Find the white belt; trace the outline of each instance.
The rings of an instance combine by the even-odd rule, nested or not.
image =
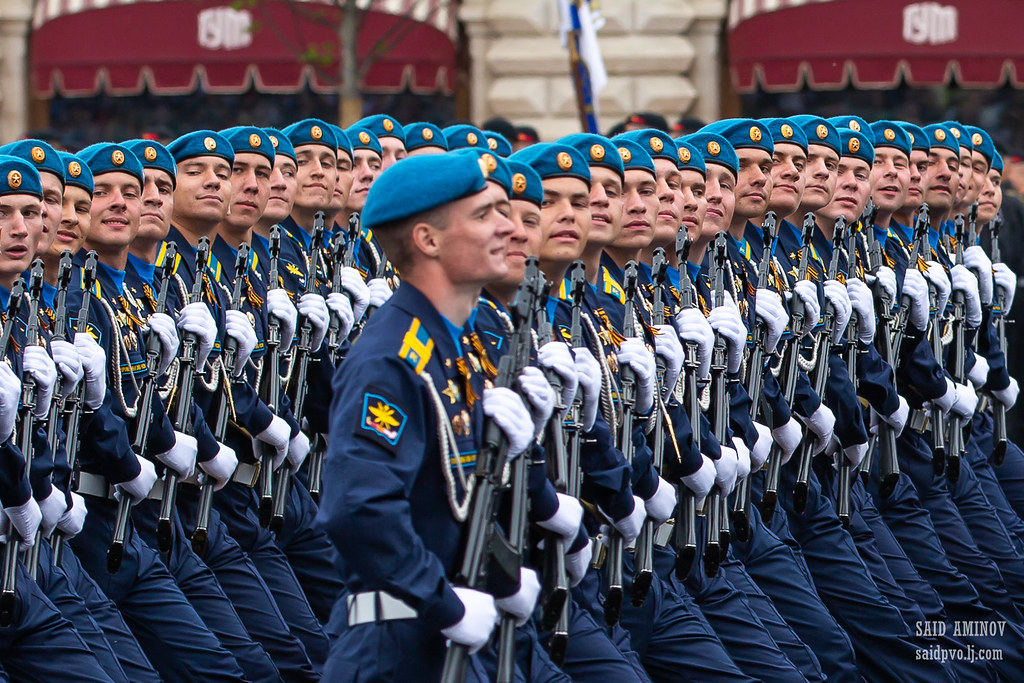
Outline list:
[[[384,591],[364,592],[347,595],[348,619],[349,627],[368,623],[376,623],[388,621],[415,619],[418,615],[416,611],[401,600]]]
[[[79,495],[115,500],[114,492],[115,488],[107,479],[100,475],[82,471],[78,477],[78,485],[76,491]],[[163,479],[158,479],[147,496],[148,500],[163,500]]]

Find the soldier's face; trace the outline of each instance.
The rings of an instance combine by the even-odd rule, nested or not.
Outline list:
[[[63,186],[59,178],[50,172],[40,172],[43,194],[43,226],[36,248],[36,253],[44,253],[48,250],[54,239],[56,231],[61,219],[63,198]]]
[[[850,157],[842,157],[839,163],[837,185],[832,202],[818,213],[829,220],[834,220],[840,216],[844,217],[849,224],[858,219],[867,203],[870,192],[870,168],[867,162],[861,159]]]
[[[936,148],[929,153],[928,168],[928,174],[923,181],[925,200],[933,211],[942,212],[949,211],[952,207],[959,185],[959,174],[960,160],[957,154],[945,148]]]
[[[321,145],[304,145],[296,148],[297,168],[297,189],[294,201],[294,205],[310,211],[322,210],[329,207],[337,176],[337,161],[335,152]]]
[[[654,159],[656,174],[657,197],[659,201],[654,228],[653,245],[658,246],[665,246],[673,243],[680,226],[683,200],[682,195],[682,177],[676,163],[665,159]]]
[[[170,176],[163,171],[155,169],[145,169],[145,182],[142,192],[142,207],[140,219],[139,237],[155,241],[163,240],[168,234],[173,207],[174,188]]]
[[[57,229],[55,239],[48,250],[51,255],[59,257],[64,250],[70,250],[72,254],[76,254],[89,233],[91,218],[91,209],[92,197],[85,189],[69,184],[64,190],[61,221]]]
[[[871,195],[872,200],[879,210],[886,212],[893,212],[905,205],[911,180],[911,172],[909,159],[903,152],[891,147],[876,147],[874,162],[871,169],[870,180],[872,190]]]
[[[337,171],[337,177],[330,205],[330,209],[336,211],[340,211],[344,209],[352,187],[353,181],[353,165],[352,160],[347,151],[343,150],[338,150],[336,167]]]
[[[227,213],[231,194],[231,182],[232,166],[223,158],[211,156],[203,156],[185,160],[177,166],[176,185],[173,195],[172,223],[177,221],[178,217],[189,222],[198,221],[215,225],[223,221]]]
[[[771,169],[772,188],[768,204],[768,208],[781,216],[788,216],[796,211],[802,198],[806,182],[807,155],[799,145],[788,143],[780,143],[775,145]]]
[[[972,186],[972,152],[964,147],[960,147],[959,185],[954,198],[954,206],[964,205],[967,201],[968,196],[972,191],[977,192]]]
[[[801,205],[805,211],[816,211],[827,205],[831,200],[835,189],[839,159],[839,155],[831,148],[824,145],[810,144],[804,173],[805,177],[805,185],[801,201]]]
[[[124,172],[111,172],[95,177],[95,187],[91,207],[91,224],[87,242],[101,247],[103,251],[126,248],[137,235],[142,205],[140,182],[133,176]]]
[[[657,180],[645,171],[633,169],[625,172],[623,216],[623,227],[613,246],[622,249],[643,249],[651,243],[654,235],[654,222],[660,206],[660,201],[657,195]]]
[[[706,214],[701,227],[701,234],[708,239],[712,238],[720,231],[728,230],[733,216],[736,198],[735,191],[736,179],[732,171],[718,164],[708,164],[707,169],[706,198],[707,205]]]
[[[267,204],[263,214],[263,221],[271,225],[279,223],[291,213],[297,188],[296,169],[296,163],[289,157],[280,154],[276,156],[274,166],[270,178],[270,186]]]
[[[909,180],[904,208],[915,212],[924,200],[924,184],[929,168],[929,154],[922,150],[912,150],[910,157]]]
[[[226,223],[240,230],[248,230],[258,221],[265,209],[269,196],[272,167],[268,159],[262,155],[248,152],[235,155],[231,176],[231,194],[228,211],[225,219]]]
[[[509,235],[505,262],[508,268],[508,274],[502,279],[502,283],[511,286],[516,286],[521,282],[525,272],[526,257],[538,254],[541,240],[540,229],[540,210],[534,203],[522,200],[512,200],[509,204],[509,217],[513,225],[513,230]]]
[[[504,189],[490,181],[482,192],[452,203],[448,215],[448,226],[443,230],[435,232],[437,238],[435,255],[450,281],[456,285],[479,286],[499,280],[507,275],[506,255],[509,237],[513,230],[513,224],[509,217],[509,201]]]
[[[590,206],[591,226],[587,239],[587,243],[603,247],[613,242],[621,230],[622,226],[623,194],[622,180],[616,171],[603,167],[591,166]]]
[[[589,188],[584,181],[574,178],[554,178],[543,180],[544,198],[542,202],[540,227],[541,231],[541,245],[539,256],[542,261],[561,263],[570,263],[581,255],[591,227]]]
[[[978,200],[980,193],[986,182],[987,175],[989,170],[989,163],[982,153],[978,151],[973,151],[971,156],[970,173],[971,177],[970,188],[966,191],[963,202],[968,207]]]
[[[680,222],[682,228],[686,230],[688,236],[693,240],[699,236],[705,219],[708,206],[706,194],[707,185],[705,177],[695,170],[683,170],[681,174],[681,188],[680,192],[681,202]],[[672,243],[674,245],[674,235]]]
[[[1000,209],[1002,200],[1001,173],[996,170],[990,170],[986,175],[983,186],[978,199],[978,220],[979,224],[983,224],[993,220]]]
[[[388,168],[398,161],[402,160],[408,156],[404,144],[397,138],[387,136],[379,138],[382,149],[381,161],[382,171]]]
[[[367,150],[356,150],[354,153],[351,191],[347,199],[346,208],[355,211],[360,211],[365,204],[367,194],[373,183],[382,171],[382,163],[381,158],[376,152]]]
[[[0,195],[0,275],[8,285],[20,274],[29,268],[35,254],[34,249],[42,231],[43,215],[42,203],[38,198],[23,194]]]
[[[772,188],[771,170],[773,164],[771,155],[766,151],[758,149],[738,149],[737,153],[739,160],[739,173],[737,178],[735,216],[747,219],[762,215],[767,211],[768,201]]]

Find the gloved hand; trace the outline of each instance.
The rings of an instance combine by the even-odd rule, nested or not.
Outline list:
[[[975,362],[968,374],[968,379],[976,390],[981,388],[987,381],[989,369],[989,364],[985,357],[980,354],[975,354]]]
[[[810,417],[805,420],[805,425],[815,436],[815,443],[813,449],[815,455],[822,452],[829,443],[834,433],[835,421],[834,413],[822,402]]]
[[[659,476],[656,490],[652,496],[644,501],[646,515],[651,518],[656,526],[662,524],[673,516],[677,503],[676,490],[669,482]]]
[[[17,417],[17,413],[20,401],[21,383],[19,379],[15,374],[9,363],[0,362],[0,442],[5,441],[12,436]]]
[[[361,319],[369,303],[370,297],[370,291],[358,270],[351,267],[344,267],[342,273],[342,287],[349,296],[351,300],[354,319],[358,321]]]
[[[589,431],[594,427],[599,407],[602,382],[602,371],[599,363],[588,347],[575,347],[573,351],[574,363],[579,381],[578,391],[582,391],[581,415],[583,432]]]
[[[665,366],[662,388],[662,399],[672,394],[678,381],[683,361],[683,347],[673,325],[666,325],[655,326],[658,333],[655,337],[655,355],[663,359]]]
[[[855,278],[848,278],[846,284],[852,308],[858,315],[857,339],[862,343],[869,344],[875,339],[876,324],[873,297],[869,288],[862,280]]]
[[[574,587],[580,583],[584,577],[592,559],[592,548],[590,543],[587,543],[579,550],[573,553],[566,553],[566,567],[569,577],[571,586]]]
[[[929,314],[928,286],[924,275],[914,267],[908,267],[904,279],[902,296],[910,301],[910,307],[908,311],[908,322],[919,331],[924,331],[928,328]]]
[[[953,291],[959,291],[963,293],[966,305],[965,318],[966,324],[973,329],[979,327],[982,319],[981,304],[979,295],[978,280],[973,273],[964,266],[959,264],[953,266],[950,272]]]
[[[84,523],[87,515],[87,509],[84,498],[77,493],[71,492],[71,505],[62,516],[57,525],[57,531],[66,539],[70,539],[78,535],[84,527]]]
[[[613,525],[618,532],[622,535],[626,545],[631,545],[639,535],[643,522],[646,517],[646,510],[643,499],[633,495],[634,507],[631,513],[617,520],[613,520]]]
[[[206,305],[200,301],[184,306],[178,314],[178,328],[184,333],[192,333],[197,340],[196,361],[195,368],[203,368],[214,346],[216,332],[218,328],[214,319]]]
[[[533,420],[534,430],[534,436],[538,437],[542,434],[553,411],[555,396],[553,389],[542,371],[538,368],[533,366],[526,366],[521,372],[518,378],[518,382]]]
[[[79,355],[83,370],[85,384],[84,397],[84,404],[88,409],[95,410],[99,408],[103,401],[107,388],[107,359],[103,349],[89,333],[75,334],[74,346]],[[171,321],[170,317],[165,315],[166,320]],[[173,321],[170,327],[173,331]]]
[[[343,340],[347,338],[353,328],[355,319],[351,301],[344,293],[338,292],[333,292],[328,294],[326,301],[330,314],[338,320],[339,332],[338,339]]]
[[[392,296],[393,292],[385,279],[381,278],[375,278],[368,281],[367,285],[370,294],[369,305],[379,308]]]
[[[157,460],[173,471],[182,479],[186,479],[194,473],[198,444],[194,437],[175,430],[175,443],[167,452],[156,455]]]
[[[899,396],[899,407],[891,414],[887,416],[880,416],[884,421],[890,425],[897,436],[901,434],[908,420],[910,410],[908,402],[903,396]]]
[[[47,417],[52,399],[57,375],[56,366],[44,347],[36,345],[29,345],[23,351],[23,372],[30,374],[36,381],[36,404],[34,415],[37,420],[42,420]]]
[[[792,416],[788,422],[772,430],[772,435],[774,442],[778,444],[782,455],[781,462],[783,465],[787,463],[795,452],[803,437],[803,431],[798,421]]]
[[[566,545],[571,544],[576,536],[582,519],[583,509],[578,499],[569,495],[561,493],[556,493],[558,504],[555,512],[549,519],[537,522],[538,527],[559,535],[563,538]]]
[[[942,265],[935,261],[931,261],[927,262],[927,270],[924,274],[929,283],[936,288],[936,310],[941,317],[945,310],[951,289],[950,279]]]
[[[1017,275],[1004,263],[998,263],[993,265],[993,270],[994,288],[1002,291],[1004,296],[1003,309],[1004,315],[1011,309],[1017,286]]]
[[[237,455],[233,449],[226,445],[218,442],[219,449],[214,458],[198,464],[204,473],[214,481],[214,491],[219,491],[229,482],[237,467],[238,463]]]
[[[71,342],[53,338],[50,342],[50,352],[60,377],[60,397],[64,398],[74,392],[78,384],[84,376],[84,372],[79,354]]]
[[[463,617],[453,625],[441,630],[442,635],[454,642],[468,647],[470,654],[474,654],[488,642],[499,617],[494,599],[490,594],[463,587],[453,587],[454,591],[462,603],[465,611]]]
[[[1007,410],[1014,406],[1019,393],[1019,388],[1018,381],[1011,376],[1009,385],[1003,389],[993,391],[992,394],[995,399],[1005,406]]]
[[[553,372],[560,378],[562,384],[561,403],[566,409],[570,406],[578,388],[579,380],[572,354],[566,344],[556,341],[551,341],[542,345],[537,351],[537,362],[540,367]]]
[[[239,310],[225,310],[225,331],[227,335],[235,340],[237,344],[234,372],[234,377],[241,377],[245,371],[246,365],[258,341],[255,331],[246,314]]]
[[[682,483],[693,493],[696,500],[698,509],[702,506],[704,500],[711,490],[715,483],[716,475],[716,470],[714,461],[702,454],[702,463],[700,468],[696,472],[682,477]]]
[[[742,364],[742,357],[746,342],[747,330],[740,316],[739,311],[735,306],[723,305],[710,310],[707,320],[714,331],[721,335],[726,342],[728,357],[728,373],[733,374],[739,372]]]
[[[833,306],[835,323],[831,339],[833,344],[837,344],[843,338],[852,310],[852,305],[846,288],[836,280],[826,280],[824,284],[824,294],[827,300],[831,302]]]
[[[759,321],[766,325],[767,332],[765,344],[767,353],[773,353],[776,349],[789,320],[789,316],[778,294],[768,289],[757,289],[755,295],[755,314]]]
[[[43,538],[48,538],[67,509],[66,495],[51,483],[51,490],[49,495],[38,503],[42,517],[40,527]]]
[[[313,352],[319,349],[323,342],[329,321],[329,314],[327,306],[323,297],[315,293],[307,293],[302,296],[297,305],[299,315],[309,321],[311,328],[310,347]]]
[[[510,596],[498,599],[494,602],[499,610],[515,617],[517,627],[523,626],[531,616],[540,592],[540,582],[536,571],[527,567],[520,567],[520,587],[518,591]]]
[[[751,473],[751,463],[750,450],[740,437],[734,437],[732,441],[732,446],[736,453],[737,457],[737,482],[745,479]]]
[[[768,458],[773,441],[772,433],[770,429],[765,425],[755,421],[753,424],[758,434],[758,438],[750,450],[751,471],[756,472],[761,469]]]
[[[929,409],[936,407],[940,408],[944,416],[948,415],[953,406],[956,402],[958,397],[957,390],[957,385],[948,377],[945,378],[946,386],[946,390],[943,395],[930,401],[926,402],[925,407]]]
[[[155,465],[150,461],[137,455],[136,456],[140,466],[140,472],[136,477],[131,480],[117,484],[115,488],[120,495],[128,495],[133,503],[137,503],[145,499],[152,489],[157,479]]]
[[[296,473],[302,465],[310,450],[310,442],[308,437],[300,430],[295,436],[290,439],[288,449],[288,454],[286,459],[286,463],[291,473]]]
[[[880,266],[875,275],[865,274],[866,283],[872,286],[877,282],[884,293],[884,297],[891,305],[896,301],[897,289],[897,280],[894,272],[889,266]]]
[[[804,308],[804,312],[802,328],[798,331],[794,330],[794,334],[801,337],[811,332],[817,324],[821,314],[820,302],[818,298],[818,293],[816,284],[809,280],[800,280],[795,283],[793,287],[793,294],[799,296]]]
[[[866,454],[868,447],[868,442],[848,446],[843,448],[843,453],[847,461],[854,469],[858,468]]]
[[[706,380],[709,376],[711,360],[711,354],[714,342],[714,332],[710,325],[708,320],[698,308],[681,309],[673,319],[675,329],[683,343],[691,343],[696,346],[699,365],[698,380]],[[679,370],[682,364],[682,346],[680,345],[678,351],[680,355],[676,366],[675,377],[678,378]],[[677,351],[673,348],[670,352],[666,347],[663,354],[662,349],[657,349],[659,355]]]
[[[483,390],[482,406],[484,414],[492,419],[504,433],[508,442],[507,457],[510,460],[518,456],[526,450],[532,442],[534,437],[534,423],[530,412],[518,394],[506,387],[495,387]]]
[[[636,398],[635,409],[638,414],[645,415],[649,413],[653,407],[654,395],[655,367],[653,355],[649,350],[642,339],[636,338],[627,338],[620,345],[617,356],[620,368],[627,365],[633,369],[636,380]]]
[[[716,484],[725,496],[732,493],[737,480],[738,458],[736,451],[731,447],[721,444],[721,457],[717,460],[713,461],[716,472]]]
[[[266,301],[268,317],[273,317],[278,321],[280,333],[280,351],[285,352],[289,349],[293,341],[297,324],[298,313],[287,292],[282,288],[274,288],[267,291]]]
[[[180,342],[175,322],[168,314],[160,312],[150,315],[146,323],[151,333],[156,334],[159,344],[160,352],[158,366],[158,375],[162,376],[168,369],[178,354]],[[87,337],[92,338],[90,334],[75,334],[75,342],[77,347],[79,338]]]
[[[28,501],[22,505],[7,507],[3,510],[19,539],[24,547],[31,547],[34,543],[36,531],[40,526],[42,519],[42,513],[38,504],[31,496]]]
[[[286,458],[290,439],[290,428],[287,422],[275,414],[271,420],[270,424],[261,432],[253,437],[258,441],[274,449],[275,452],[272,463],[272,469],[275,471],[279,468]]]
[[[991,306],[993,298],[993,265],[990,259],[981,246],[973,245],[964,250],[963,257],[963,264],[974,273],[978,280],[980,300],[983,306]]]
[[[968,420],[972,418],[977,407],[978,399],[977,394],[970,385],[956,383],[957,398],[951,409],[952,414],[956,415],[964,420]]]

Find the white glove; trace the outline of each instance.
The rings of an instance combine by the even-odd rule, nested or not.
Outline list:
[[[833,344],[838,344],[845,332],[852,310],[852,305],[846,288],[836,280],[827,280],[824,284],[824,295],[833,305],[835,325],[831,339]]]
[[[72,393],[84,376],[84,372],[79,354],[72,343],[54,338],[50,343],[50,353],[57,368],[61,380],[60,397],[66,397]]]
[[[946,390],[943,395],[926,403],[929,408],[933,406],[940,408],[944,416],[948,414],[956,402],[958,397],[957,390],[957,385],[948,377],[945,378],[946,386]]]
[[[860,464],[867,452],[868,444],[866,441],[865,443],[857,444],[843,448],[843,453],[847,461],[852,468],[857,468]]]
[[[115,487],[119,493],[128,495],[133,503],[137,503],[145,499],[152,489],[157,480],[157,476],[154,464],[148,460],[136,455],[141,470],[139,474],[132,480],[118,484]]]
[[[235,360],[234,377],[240,377],[244,373],[246,365],[258,340],[254,329],[246,314],[240,311],[230,309],[225,311],[225,331],[227,335],[235,340],[237,344],[237,348]]]
[[[936,289],[936,308],[937,314],[941,317],[946,307],[951,289],[950,279],[942,265],[934,261],[929,261],[927,264],[927,270],[924,274],[927,279]]]
[[[482,401],[483,412],[495,422],[505,435],[508,442],[507,458],[511,460],[525,451],[530,445],[534,437],[534,423],[530,412],[518,394],[506,387],[494,387],[484,390]]]
[[[910,408],[908,403],[903,396],[899,396],[899,407],[890,415],[880,417],[892,427],[897,437],[901,434],[909,417]]]
[[[19,506],[5,507],[3,511],[9,520],[23,546],[30,547],[34,542],[36,532],[42,522],[42,513],[38,504],[31,496],[27,502]]]
[[[781,461],[783,465],[787,463],[795,452],[803,437],[803,431],[798,421],[792,415],[790,420],[786,423],[772,430],[772,435],[774,442],[778,444],[780,448],[782,456]]]
[[[926,330],[928,326],[929,314],[928,285],[924,275],[912,266],[907,268],[903,285],[902,296],[908,298],[911,303],[908,312],[908,318],[911,325],[920,332]]]
[[[884,298],[891,304],[896,301],[897,287],[897,282],[895,273],[889,266],[880,266],[875,275],[867,274],[865,276],[866,283],[873,286],[877,280],[884,293]]]
[[[56,526],[67,509],[66,497],[64,493],[51,483],[51,492],[47,497],[39,502],[39,507],[42,517],[40,527],[43,538],[48,538]]]
[[[702,454],[702,463],[700,468],[696,472],[682,477],[682,483],[693,493],[699,509],[703,504],[703,501],[710,492],[715,483],[716,475],[716,470],[714,462],[705,455]]]
[[[1019,392],[1019,388],[1018,381],[1011,376],[1009,385],[1005,389],[996,390],[992,392],[993,397],[1006,407],[1007,410],[1013,407],[1017,399]]]
[[[30,374],[36,380],[36,405],[34,413],[36,419],[41,420],[45,419],[48,415],[57,376],[56,366],[44,347],[36,345],[30,345],[23,350],[23,372]]]
[[[613,521],[613,525],[617,531],[621,534],[627,546],[631,545],[639,535],[643,522],[646,517],[646,508],[642,499],[633,495],[634,507],[631,513],[620,519]]]
[[[577,535],[582,518],[583,510],[581,503],[574,497],[561,493],[556,493],[558,501],[558,506],[555,512],[549,519],[537,522],[537,525],[546,530],[562,536],[566,544],[571,544]]]
[[[758,439],[750,450],[751,471],[755,472],[759,471],[767,460],[773,443],[772,431],[765,425],[755,421],[753,424],[758,434]]]
[[[454,642],[468,647],[471,655],[479,650],[488,642],[498,618],[497,608],[493,597],[487,593],[463,587],[453,587],[454,591],[464,606],[465,612],[463,618],[453,625],[441,630],[442,635]]]
[[[78,353],[82,364],[85,384],[84,401],[86,407],[93,410],[99,408],[103,401],[107,388],[107,362],[106,355],[103,349],[90,334],[75,334],[74,346]],[[165,315],[166,320],[170,321],[170,317]],[[173,331],[173,322],[170,323]]]
[[[308,437],[300,430],[296,435],[289,440],[288,451],[286,462],[291,473],[297,472],[306,458],[310,450],[310,442]]]
[[[176,473],[181,479],[188,479],[194,472],[197,453],[197,440],[191,436],[175,430],[175,442],[171,449],[164,453],[156,455],[157,460]]]
[[[654,393],[655,369],[654,357],[642,339],[636,338],[627,338],[620,345],[617,356],[620,367],[627,365],[633,369],[635,377],[636,395],[635,410],[640,414],[648,414],[653,407]]]
[[[6,441],[12,435],[17,417],[17,413],[20,401],[21,383],[19,379],[15,374],[9,363],[0,361],[0,441]]]
[[[255,439],[275,449],[275,453],[272,464],[272,468],[275,472],[284,461],[287,455],[289,441],[291,437],[290,432],[290,427],[286,421],[277,415],[273,415],[270,424],[261,432],[255,436]]]
[[[982,305],[987,306],[991,305],[993,297],[993,265],[989,257],[980,246],[974,245],[964,250],[963,257],[963,264],[976,275],[979,285],[979,293]]]
[[[324,298],[317,293],[307,293],[302,296],[297,305],[298,314],[308,320],[312,326],[311,343],[311,348],[314,352],[319,349],[323,342],[329,321],[329,312]]]
[[[373,278],[366,283],[369,290],[369,305],[379,308],[392,296],[393,292],[385,279],[381,278]]]
[[[1004,294],[1003,313],[1005,314],[1011,309],[1017,286],[1017,275],[1004,263],[998,263],[993,265],[993,271],[994,287],[1002,290]]]
[[[590,431],[595,423],[600,402],[600,396],[602,385],[602,371],[599,363],[588,347],[575,347],[573,351],[573,358],[579,382],[578,391],[582,392],[581,407],[583,432]]]
[[[657,333],[655,337],[655,354],[663,359],[665,366],[665,370],[661,389],[663,398],[670,396],[674,390],[678,381],[683,362],[684,352],[680,339],[672,325],[665,324],[656,327]],[[707,327],[709,333],[713,336],[710,327]],[[704,324],[708,326],[705,319]]]
[[[951,409],[952,414],[956,415],[967,421],[972,418],[977,407],[978,397],[974,389],[969,385],[956,383],[957,398]]]
[[[732,439],[733,448],[737,456],[737,481],[745,479],[751,473],[751,463],[750,450],[744,442],[738,436]]]
[[[730,495],[735,486],[737,480],[738,458],[736,451],[731,447],[721,444],[721,457],[717,460],[713,461],[716,472],[716,484],[724,495]]]
[[[178,328],[184,333],[192,333],[198,341],[198,346],[196,354],[196,368],[203,368],[213,348],[217,329],[217,325],[207,306],[201,302],[196,302],[184,306],[178,314]]]
[[[360,320],[369,304],[370,296],[370,291],[358,270],[351,267],[345,267],[342,271],[342,287],[348,294],[351,300],[354,317],[356,320]]]
[[[986,383],[989,370],[989,364],[985,357],[980,354],[975,354],[975,362],[968,374],[968,378],[975,389],[980,389]]]
[[[788,313],[784,307],[778,294],[770,290],[764,289],[757,289],[755,295],[755,315],[767,326],[766,347],[766,353],[774,352],[789,320]]]
[[[540,367],[554,372],[560,379],[562,384],[561,400],[566,409],[570,406],[578,388],[579,380],[572,354],[566,344],[556,341],[550,341],[540,347],[537,351],[537,361]]]
[[[952,267],[950,272],[953,291],[959,291],[964,294],[966,306],[965,322],[969,327],[976,328],[980,325],[982,320],[978,281],[974,274],[963,265],[958,264]]]
[[[800,280],[795,283],[793,287],[793,294],[799,296],[804,308],[804,313],[802,329],[798,331],[794,330],[794,334],[801,337],[811,332],[818,322],[821,314],[821,309],[817,287],[814,282],[807,280]]]
[[[77,493],[71,492],[71,505],[62,516],[57,525],[57,529],[60,534],[67,539],[73,538],[79,534],[84,527],[84,523],[87,515],[87,509],[84,498]]]
[[[331,292],[326,298],[326,304],[330,312],[339,322],[339,340],[343,340],[347,338],[353,327],[355,319],[351,301],[346,295],[340,292]]]
[[[266,297],[267,315],[274,318],[278,321],[280,332],[280,349],[283,353],[290,348],[295,334],[298,313],[287,292],[282,288],[269,289]]]
[[[156,333],[160,348],[158,367],[158,375],[163,375],[177,356],[180,342],[176,325],[173,319],[168,314],[160,312],[150,315],[146,323],[152,333]],[[75,339],[76,347],[79,338],[92,336],[87,334],[76,334]]]
[[[707,321],[715,332],[721,335],[726,342],[728,355],[728,373],[733,374],[738,372],[742,364],[742,357],[746,342],[747,330],[736,306],[724,305],[712,309],[708,316]]]
[[[857,339],[864,344],[870,344],[875,338],[876,324],[873,297],[869,288],[862,280],[855,278],[848,278],[846,285],[852,308],[858,315]]]
[[[710,370],[711,354],[714,343],[714,331],[711,327],[708,320],[698,308],[688,308],[680,310],[673,319],[675,330],[683,343],[691,343],[696,345],[699,366],[698,379],[702,381],[708,378]],[[658,347],[659,339],[656,337],[656,351],[668,359],[666,354],[675,352],[675,348],[669,349],[667,342],[664,351]],[[678,347],[679,357],[674,377],[678,378],[679,369],[682,364],[682,345]],[[659,338],[664,334],[668,337],[667,333],[659,333]]]
[[[515,617],[517,627],[523,626],[531,616],[540,592],[540,582],[536,571],[527,567],[520,567],[520,587],[518,591],[510,596],[498,599],[495,602],[497,608],[506,613]]]
[[[556,397],[552,388],[545,375],[538,367],[528,366],[523,369],[518,378],[518,383],[533,420],[535,438],[540,436],[552,414]]]
[[[219,491],[229,482],[237,467],[238,461],[235,451],[230,447],[218,442],[219,450],[213,458],[205,462],[199,463],[200,469],[214,481],[214,491]]]
[[[574,587],[580,583],[584,577],[592,559],[592,548],[590,543],[587,543],[579,550],[574,553],[566,553],[566,568],[570,581],[570,585]]]
[[[805,420],[805,425],[816,436],[813,452],[815,455],[823,451],[825,447],[829,444],[833,435],[836,420],[833,412],[822,402],[811,416]]]
[[[650,498],[644,501],[646,515],[651,518],[656,526],[663,523],[672,517],[675,511],[677,502],[676,490],[669,482],[659,476],[656,490]]]

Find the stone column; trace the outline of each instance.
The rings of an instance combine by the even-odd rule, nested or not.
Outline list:
[[[0,5],[0,142],[5,143],[21,137],[27,129],[29,113],[28,86],[28,40],[31,15],[31,0],[4,0]]]

